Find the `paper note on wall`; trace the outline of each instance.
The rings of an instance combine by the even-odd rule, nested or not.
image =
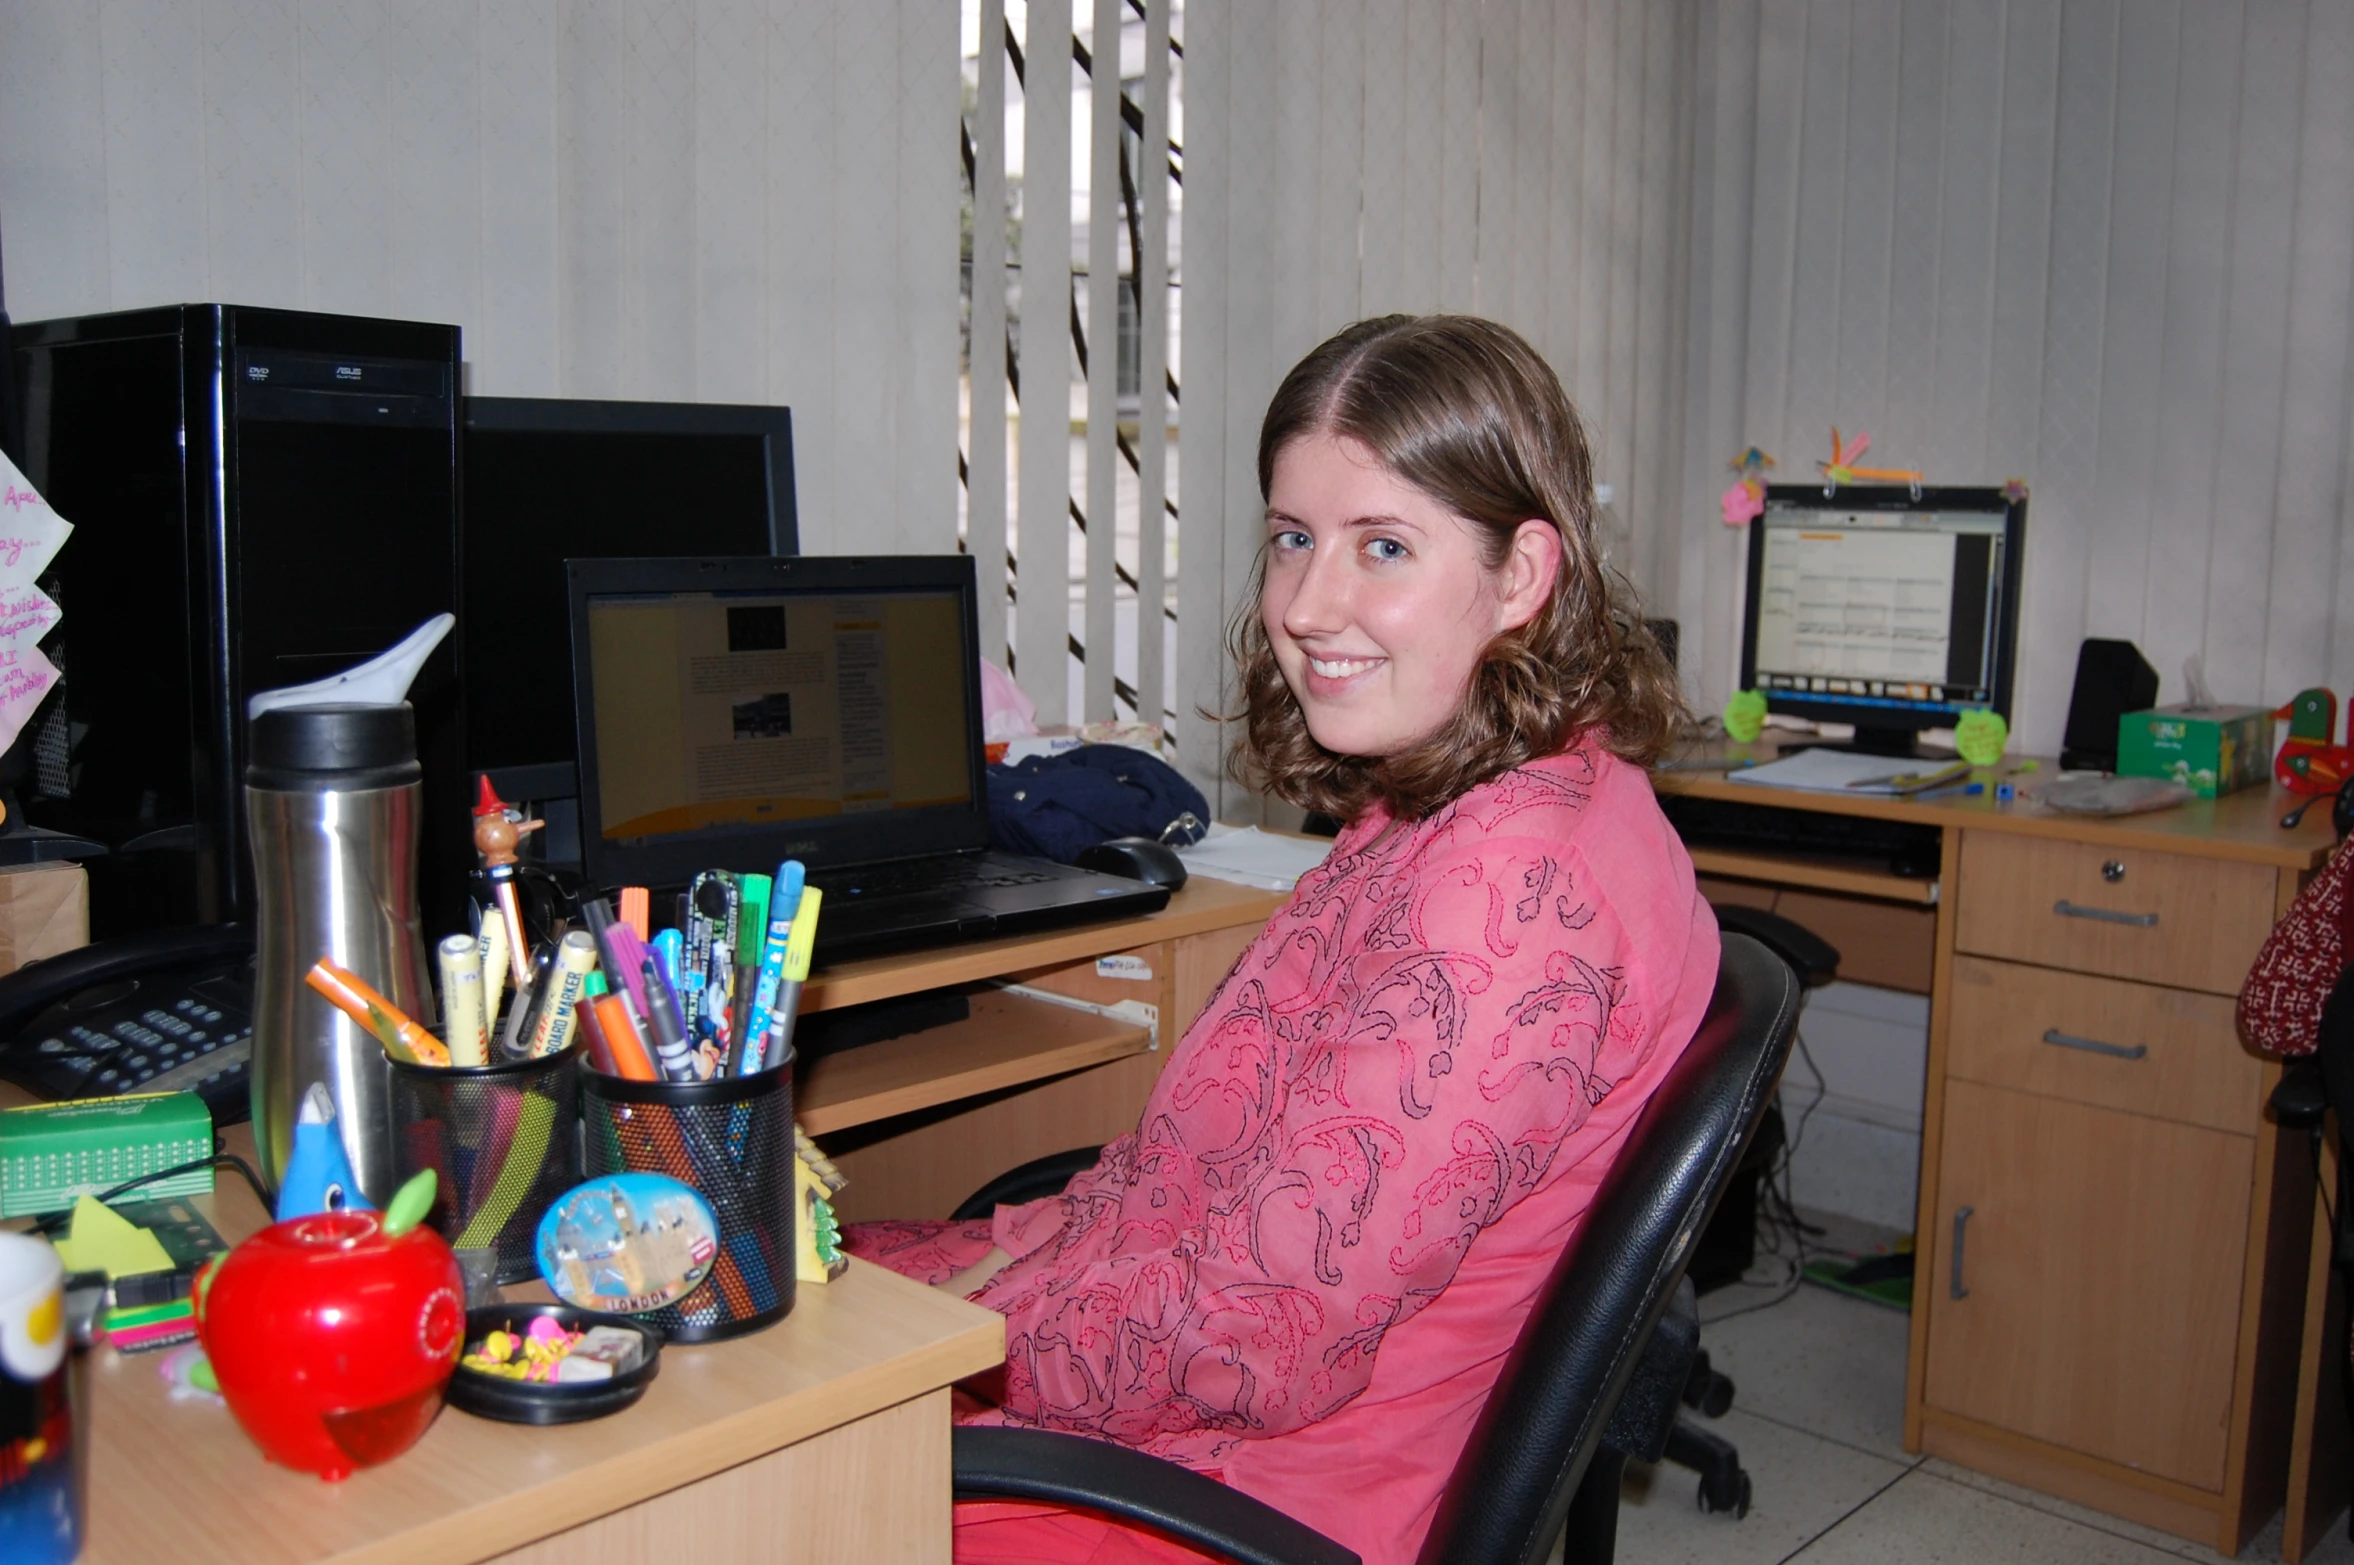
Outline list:
[[[10,746],[60,675],[36,644],[60,619],[60,607],[34,583],[73,531],[4,455],[0,453],[0,752]]]

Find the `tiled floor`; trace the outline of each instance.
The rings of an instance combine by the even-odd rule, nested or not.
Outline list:
[[[2051,1562],[2055,1565],[2165,1565],[2174,1560],[2219,1561],[2214,1550],[1903,1451],[1900,1430],[1908,1319],[1899,1312],[1807,1285],[1778,1305],[1717,1321],[1725,1311],[1776,1296],[1773,1290],[1724,1289],[1702,1300],[1703,1342],[1714,1364],[1737,1383],[1736,1407],[1710,1426],[1736,1444],[1753,1483],[1753,1504],[1745,1519],[1698,1510],[1695,1475],[1673,1466],[1630,1470],[1622,1494],[1618,1558],[1628,1565],[1850,1565],[1926,1565],[1930,1562]],[[2311,1565],[2354,1565],[2343,1517],[2310,1558]],[[2240,1555],[2247,1561],[2279,1560],[2278,1521]]]

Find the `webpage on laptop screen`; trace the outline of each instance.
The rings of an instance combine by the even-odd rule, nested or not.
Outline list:
[[[825,596],[746,593],[599,595],[587,601],[602,836],[611,841],[780,821],[966,803],[970,800],[960,605],[953,592]]]

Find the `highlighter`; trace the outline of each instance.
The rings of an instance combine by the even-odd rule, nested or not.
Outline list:
[[[802,988],[811,968],[816,928],[823,898],[820,887],[805,887],[793,921],[778,996],[759,1058],[747,1058],[747,1071],[774,1068],[789,1061]]]
[[[376,1037],[391,1057],[404,1063],[446,1067],[451,1059],[444,1045],[357,975],[322,957],[305,976],[310,986]]]

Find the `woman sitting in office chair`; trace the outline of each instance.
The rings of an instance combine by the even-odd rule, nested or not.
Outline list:
[[[1671,737],[1681,709],[1671,670],[1596,554],[1589,448],[1557,377],[1520,337],[1481,319],[1395,316],[1352,325],[1303,359],[1274,396],[1258,446],[1267,525],[1255,607],[1232,627],[1244,708],[1236,772],[1268,793],[1346,822],[1332,850],[1240,959],[1172,1053],[1140,1120],[1060,1195],[969,1224],[877,1223],[850,1230],[855,1253],[1003,1312],[1009,1349],[999,1404],[975,1416],[1123,1442],[1216,1475],[1378,1561],[1408,1561],[1533,1297],[1642,1106],[1699,1023],[1716,974],[1717,931],[1642,771]],[[958,1561],[1192,1561],[1203,1557],[1157,1534],[1046,1505],[960,1505]]]

